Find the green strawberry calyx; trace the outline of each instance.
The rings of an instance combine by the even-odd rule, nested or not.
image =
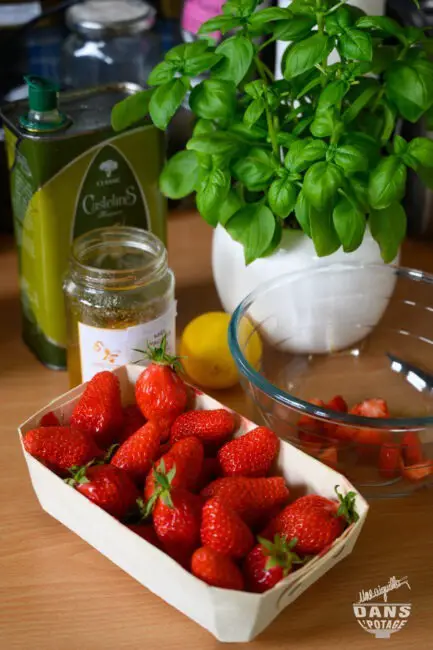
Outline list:
[[[144,359],[150,360],[153,364],[168,366],[177,371],[181,370],[182,368],[180,361],[181,357],[174,355],[167,354],[167,339],[166,334],[164,334],[159,345],[151,346],[153,345],[148,344],[146,350],[136,349],[133,350],[144,355]],[[136,362],[140,364],[140,361]]]
[[[172,482],[176,474],[176,466],[175,462],[172,469],[167,473],[163,457],[156,466],[155,464],[152,471],[154,486],[154,491],[151,497],[145,505],[143,502],[143,507],[139,506],[143,519],[147,518],[152,513],[158,499],[162,500],[164,504],[172,508],[174,507],[171,497],[171,492]]]
[[[335,486],[335,491],[339,501],[339,506],[335,516],[342,517],[347,523],[349,525],[358,521],[359,519],[359,515],[356,510],[356,493],[352,491],[347,493],[346,495],[342,495],[339,491],[339,486]]]
[[[74,465],[68,469],[72,476],[73,477],[64,479],[65,483],[73,487],[74,487],[78,484],[84,484],[90,482],[86,475],[87,469],[93,465],[100,464],[94,459],[83,466]]]
[[[299,557],[293,550],[298,542],[298,538],[294,538],[287,542],[287,537],[276,534],[273,542],[264,538],[260,537],[257,538],[262,548],[262,553],[268,557],[265,566],[265,570],[269,570],[275,567],[279,567],[282,568],[284,577],[290,573],[294,564],[304,564],[304,560]]]

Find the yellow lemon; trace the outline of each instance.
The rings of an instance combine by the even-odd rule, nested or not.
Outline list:
[[[180,353],[185,371],[194,383],[206,388],[215,389],[229,388],[237,384],[239,380],[239,375],[228,345],[228,328],[230,320],[230,315],[223,312],[208,312],[194,319],[188,324],[182,335],[180,343]],[[238,336],[242,352],[253,367],[257,368],[260,362],[262,351],[262,346],[259,334],[255,331],[250,321],[244,318],[240,324]]]

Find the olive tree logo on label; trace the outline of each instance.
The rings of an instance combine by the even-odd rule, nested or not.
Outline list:
[[[404,586],[411,590],[407,577],[398,579],[394,575],[386,585],[377,587],[366,591],[362,590],[359,594],[359,598],[358,602],[353,604],[353,608],[355,616],[359,624],[365,631],[379,639],[389,639],[392,634],[401,630],[406,624],[411,613],[411,603],[403,602],[388,602],[388,596],[389,592],[399,589]]]

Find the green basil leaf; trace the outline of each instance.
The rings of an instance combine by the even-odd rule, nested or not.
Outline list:
[[[325,23],[326,29],[328,34],[333,36],[341,34],[352,25],[354,21],[353,16],[347,6],[343,6],[335,11],[329,14],[325,18]]]
[[[372,61],[373,57],[373,51],[371,38],[369,34],[357,29],[351,28],[345,31],[339,38],[339,51],[342,56],[348,59],[362,61]]]
[[[236,90],[235,86],[232,82],[214,79],[206,79],[194,87],[190,95],[189,104],[193,112],[200,117],[207,119],[229,119],[234,115],[236,107]]]
[[[240,145],[239,141],[235,139],[233,135],[228,132],[217,132],[204,135],[195,136],[188,141],[186,149],[209,155],[223,154],[230,156],[239,150]]]
[[[370,203],[373,208],[379,210],[387,208],[392,204],[401,200],[405,192],[407,172],[405,165],[397,156],[393,155],[382,159],[370,176],[369,186],[368,190]]]
[[[275,222],[275,228],[273,237],[269,246],[266,250],[262,255],[262,257],[267,257],[271,255],[279,246],[281,242],[283,232],[283,228],[280,220]]]
[[[216,49],[217,54],[222,55],[222,59],[212,70],[212,76],[215,78],[234,82],[236,85],[240,83],[247,73],[253,60],[254,52],[253,44],[250,40],[239,34],[223,41]]]
[[[131,126],[145,117],[149,111],[149,105],[150,99],[153,93],[153,89],[149,89],[128,96],[113,107],[111,114],[111,125],[114,131],[121,131]]]
[[[213,169],[204,179],[197,194],[196,201],[198,210],[202,216],[206,219],[209,215],[213,215],[215,210],[225,199],[229,191],[231,178],[230,174],[227,170],[217,169]],[[212,219],[210,225],[216,226],[216,222]]]
[[[310,34],[312,29],[316,23],[316,19],[305,15],[299,15],[287,20],[278,22],[273,28],[273,33],[276,39],[284,42],[291,41],[297,41],[305,38]]]
[[[403,155],[406,151],[408,147],[408,144],[406,140],[402,137],[398,135],[396,135],[393,142],[394,152],[397,155]],[[432,144],[433,146],[433,141]]]
[[[251,15],[248,22],[251,27],[256,28],[268,23],[272,21],[277,21],[286,20],[290,19],[293,15],[290,10],[286,8],[278,7],[269,7],[264,9],[257,11]],[[269,31],[272,31],[273,26],[269,26]]]
[[[328,162],[317,162],[309,168],[304,177],[303,192],[305,196],[314,208],[318,210],[327,210],[333,202],[338,190],[342,183],[343,179],[340,169],[335,164]]]
[[[334,162],[347,173],[361,172],[368,170],[368,160],[361,150],[354,146],[350,145],[342,145],[337,147],[334,158]]]
[[[300,99],[308,93],[309,93],[315,88],[320,85],[321,87],[322,83],[322,78],[320,74],[315,77],[312,78],[297,94],[296,99]]]
[[[253,146],[244,157],[237,159],[232,166],[233,174],[235,178],[245,185],[248,189],[253,191],[257,190],[266,189],[269,181],[275,172],[272,156],[269,152]]]
[[[266,89],[266,85],[264,81],[259,79],[253,81],[246,84],[244,88],[246,94],[255,99],[262,97]]]
[[[391,65],[398,57],[399,51],[397,46],[378,44],[373,47],[373,58],[372,62],[371,73],[377,75],[381,74],[388,69]]]
[[[194,151],[181,151],[172,156],[165,164],[159,180],[160,188],[163,194],[170,199],[180,199],[192,193],[196,186],[198,178],[199,164],[197,156]]]
[[[422,42],[424,39],[424,33],[423,29],[413,26],[409,25],[404,28],[404,37],[406,38],[406,42],[412,45]]]
[[[249,264],[262,256],[271,244],[275,230],[275,219],[270,209],[261,203],[251,203],[243,207],[230,218],[226,224],[226,229],[233,239],[244,246],[245,263]]]
[[[240,20],[226,15],[220,15],[212,18],[203,23],[200,27],[198,31],[199,34],[206,34],[221,31],[223,34],[227,30],[233,29],[242,24]]]
[[[199,40],[192,43],[186,43],[175,46],[166,53],[165,60],[173,63],[177,68],[181,68],[188,59],[193,58],[202,54],[208,50],[208,43],[203,40]]]
[[[363,16],[356,23],[356,27],[359,29],[374,30],[378,30],[398,38],[402,36],[404,32],[403,28],[398,23],[398,22],[388,17],[382,16]]]
[[[285,164],[286,168],[293,172],[301,172],[308,168],[314,162],[324,159],[328,149],[328,145],[322,140],[297,140],[292,144],[288,153],[285,159]]]
[[[313,121],[313,116],[309,117],[308,117],[301,119],[293,129],[292,134],[293,132],[293,136],[297,137],[301,135],[309,128]],[[316,135],[315,133],[312,134]]]
[[[424,167],[433,167],[433,141],[427,138],[420,137],[412,140],[408,146],[408,152],[418,163]]]
[[[349,132],[341,137],[341,145],[347,145],[355,147],[362,152],[363,156],[367,158],[368,168],[371,169],[375,167],[378,163],[380,158],[380,142],[379,142],[368,134],[361,132]]]
[[[252,126],[256,123],[263,113],[266,105],[263,97],[259,97],[261,98],[256,99],[250,104],[245,112],[244,117],[244,121],[247,126]]]
[[[279,144],[283,146],[283,147],[290,148],[291,145],[295,140],[296,139],[294,135],[290,133],[282,132],[284,131],[279,131],[277,135],[277,139]]]
[[[286,51],[283,62],[283,75],[285,79],[289,80],[302,74],[313,68],[318,63],[328,56],[333,47],[333,41],[322,33],[318,33],[313,36],[289,46]]]
[[[395,107],[389,102],[384,98],[377,104],[381,108],[383,116],[383,127],[381,137],[381,143],[386,144],[389,140],[394,132],[397,116],[397,112]]]
[[[362,243],[366,227],[366,219],[363,212],[344,197],[341,197],[334,208],[333,213],[333,223],[339,239],[343,247],[344,252],[348,253],[356,250]]]
[[[370,214],[369,223],[371,234],[380,247],[382,258],[387,263],[393,262],[398,253],[400,246],[404,239],[406,234],[407,224],[406,214],[401,204],[396,202],[390,204],[387,208],[378,210],[372,210]]]
[[[224,226],[231,217],[244,205],[239,195],[234,189],[230,189],[226,197],[219,207],[215,211],[217,216],[217,220],[220,224]]]
[[[294,14],[299,14],[303,15],[303,14],[315,16],[317,9],[317,5],[316,0],[293,0],[290,4],[290,11]]]
[[[274,214],[284,219],[292,212],[295,206],[297,198],[297,191],[295,185],[285,178],[279,178],[272,183],[268,192],[268,202],[270,207]]]
[[[330,255],[340,248],[340,242],[333,223],[332,217],[332,213],[329,209],[323,210],[318,210],[311,206],[310,209],[310,219],[311,235],[314,245],[318,257],[324,257]]]
[[[199,118],[195,124],[193,131],[193,136],[197,136],[215,132],[215,127],[212,121],[201,118]]]
[[[298,222],[304,232],[307,236],[311,237],[310,210],[311,207],[309,202],[302,191],[298,195],[297,201],[295,207],[295,215]]]
[[[226,10],[230,11],[233,15],[238,16],[245,18],[249,18],[253,13],[257,7],[259,0],[227,0],[224,5],[224,14]]]
[[[368,177],[354,175],[350,177],[349,182],[349,186],[356,200],[356,202],[364,213],[369,212],[368,185]]]
[[[328,84],[320,94],[317,109],[318,112],[325,111],[333,107],[340,109],[342,100],[347,93],[350,87],[348,81],[338,80]]]
[[[419,59],[411,61],[395,61],[386,72],[385,76],[387,97],[396,105],[399,112],[404,118],[413,123],[418,121],[422,116],[433,104],[433,63],[424,59]]]
[[[219,63],[222,58],[215,53],[209,52],[197,56],[193,58],[189,59],[185,62],[183,70],[185,75],[192,76],[196,76],[201,74],[209,70]]]
[[[149,110],[152,121],[160,130],[165,130],[173,116],[180,107],[185,97],[189,87],[183,78],[177,78],[156,88],[151,97],[149,105]]]
[[[163,61],[155,66],[149,75],[147,83],[151,86],[155,86],[160,85],[166,83],[170,81],[174,78],[178,66],[172,62],[168,61]]]
[[[316,112],[316,114],[310,128],[312,134],[316,137],[320,138],[332,136],[338,122],[338,114],[336,108],[329,108],[329,109]]]
[[[366,88],[353,102],[349,107],[343,114],[342,117],[343,121],[346,125],[352,122],[367,105],[371,101],[378,91],[378,86],[374,84]]]
[[[256,143],[261,143],[265,144],[268,136],[267,130],[260,127],[256,125],[249,127],[242,122],[230,124],[229,133],[232,133],[244,142],[249,144]]]

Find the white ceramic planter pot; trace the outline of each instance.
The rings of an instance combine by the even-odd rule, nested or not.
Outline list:
[[[280,289],[270,291],[252,306],[250,312],[274,343],[284,349],[299,353],[324,353],[349,347],[366,336],[382,317],[394,289],[396,277],[392,267],[386,267],[381,260],[379,248],[368,231],[360,248],[349,256],[341,250],[326,258],[317,258],[312,241],[300,231],[285,230],[280,248],[269,257],[257,260],[247,267],[244,261],[243,247],[232,239],[220,225],[214,232],[212,260],[214,279],[219,296],[225,310],[231,314],[244,298],[261,284],[287,274],[309,270],[313,273],[304,273],[292,283],[286,281]]]

